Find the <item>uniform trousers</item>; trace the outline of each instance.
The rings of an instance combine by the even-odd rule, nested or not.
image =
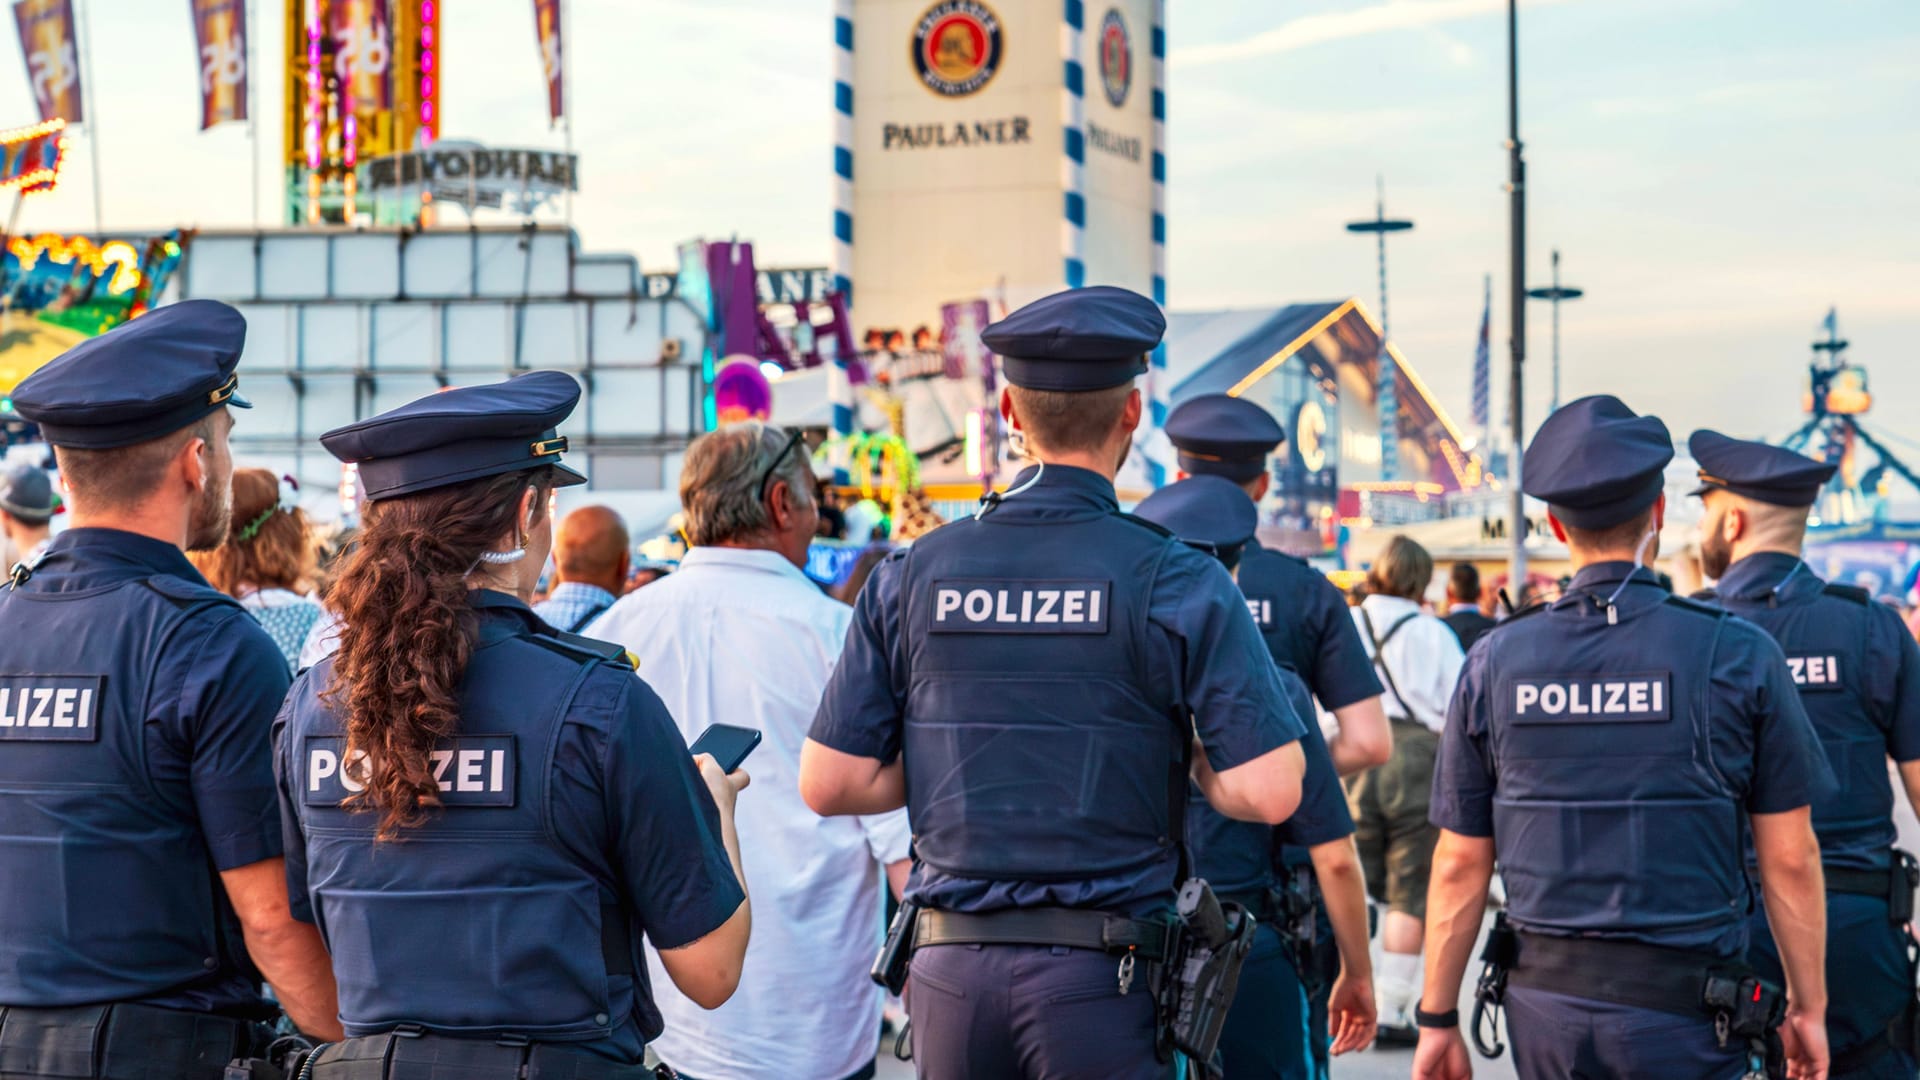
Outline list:
[[[1504,1020],[1517,1074],[1523,1080],[1737,1080],[1747,1074],[1746,1040],[1732,1037],[1724,1049],[1718,1045],[1712,1020],[1704,1013],[1690,1016],[1587,999],[1512,985],[1507,990]]]
[[[971,1080],[988,1077],[1011,1080],[1171,1080],[1178,1075],[1178,1066],[1156,1060],[1155,1003],[1145,964],[1140,964],[1127,995],[1120,994],[1119,958],[1104,953],[1063,947],[959,944],[921,947],[912,956],[908,1008],[913,1028],[913,1054],[919,1080]]]
[[[1887,901],[1878,897],[1830,892],[1827,901],[1828,931],[1826,965],[1829,1006],[1826,1018],[1829,1048],[1837,1056],[1883,1035],[1889,1024],[1913,997],[1903,941],[1904,933],[1890,922]],[[1751,942],[1748,961],[1766,978],[1784,986],[1781,962],[1763,911],[1757,908],[1751,923]],[[1898,1050],[1886,1053],[1861,1068],[1846,1073],[1834,1072],[1830,1080],[1913,1080],[1917,1072],[1913,1059]]]
[[[1327,993],[1309,998],[1276,926],[1258,924],[1253,947],[1241,971],[1238,988],[1222,1033],[1219,1052],[1225,1080],[1326,1080],[1328,1073]]]

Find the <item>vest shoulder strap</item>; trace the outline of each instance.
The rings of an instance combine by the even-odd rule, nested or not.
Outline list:
[[[1120,519],[1149,530],[1157,535],[1171,539],[1175,539],[1177,534],[1157,523],[1130,513],[1121,512],[1114,515]]]
[[[1826,595],[1837,597],[1864,606],[1872,602],[1871,592],[1863,588],[1841,584],[1827,583],[1823,585],[1822,592]]]
[[[200,584],[170,575],[157,575],[139,580],[145,585],[162,596],[179,609],[206,604],[221,606],[242,607],[239,601],[207,585]]]
[[[556,631],[551,634],[532,634],[528,640],[551,651],[583,663],[602,662],[633,671],[636,667],[628,651],[621,645],[562,631]]]
[[[1720,600],[1716,587],[1705,587],[1690,594],[1690,599],[1703,603],[1714,604]]]
[[[1665,598],[1664,603],[1693,613],[1709,617],[1717,620],[1726,617],[1727,613],[1721,608],[1696,599],[1670,594]]]
[[[1506,618],[1498,620],[1486,630],[1486,634],[1498,634],[1521,619],[1536,615],[1548,609],[1549,605],[1543,601],[1539,601],[1511,613]]]

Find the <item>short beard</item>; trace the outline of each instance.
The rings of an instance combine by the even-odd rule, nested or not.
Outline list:
[[[1700,555],[1702,572],[1707,577],[1717,581],[1723,577],[1731,562],[1731,546],[1714,532],[1702,537],[1700,544]]]
[[[197,494],[191,509],[187,551],[210,551],[220,547],[227,537],[231,522],[231,485],[210,485]]]

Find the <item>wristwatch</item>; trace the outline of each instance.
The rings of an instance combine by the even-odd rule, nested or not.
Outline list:
[[[1421,1028],[1451,1029],[1459,1027],[1459,1013],[1457,1008],[1440,1013],[1430,1013],[1421,1008],[1416,1006],[1414,1019],[1417,1026]]]

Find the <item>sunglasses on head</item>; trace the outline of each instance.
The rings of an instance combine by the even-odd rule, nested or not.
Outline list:
[[[762,502],[766,499],[770,482],[778,468],[785,459],[804,438],[803,432],[797,428],[792,430],[789,438],[780,451],[764,469],[759,479],[757,500]]]

